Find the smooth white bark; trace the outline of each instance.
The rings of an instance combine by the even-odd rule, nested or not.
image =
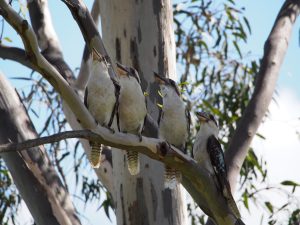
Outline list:
[[[156,104],[158,86],[154,83],[153,70],[157,71],[161,74],[175,76],[175,54],[174,33],[172,27],[173,22],[171,1],[165,1],[158,2],[154,1],[126,1],[118,0],[104,1],[101,1],[101,15],[103,40],[108,52],[112,59],[136,68],[141,76],[142,85],[143,89],[149,93],[148,101],[148,111],[155,120],[158,116],[158,110]],[[179,186],[173,191],[164,188],[164,166],[160,162],[154,161],[143,155],[140,156],[141,170],[139,176],[131,176],[128,172],[124,153],[119,151],[113,151],[113,174],[116,199],[116,215],[118,224],[179,224],[186,224],[186,205],[182,188]],[[154,136],[157,134],[146,131],[146,135]]]

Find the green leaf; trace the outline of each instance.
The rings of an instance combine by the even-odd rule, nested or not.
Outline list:
[[[268,209],[272,214],[273,212],[273,205],[269,202],[265,202],[265,204]]]
[[[262,139],[265,140],[266,139],[262,134],[258,133],[256,133],[256,137],[257,136]]]
[[[184,86],[189,84],[189,82],[185,81],[186,82],[182,82],[177,85],[179,86]]]
[[[248,198],[248,194],[249,193],[245,192],[243,194],[243,202],[246,208],[249,210]]]
[[[242,54],[238,45],[236,41],[233,41],[233,44],[238,53],[240,57],[241,58],[242,58]]]
[[[161,92],[161,91],[158,90],[158,92],[159,96],[163,98],[163,96]]]
[[[163,105],[158,103],[156,104],[159,108],[163,108]]]
[[[297,183],[293,181],[287,180],[280,183],[281,184],[285,186],[300,186],[300,184]]]
[[[2,38],[8,42],[12,43],[12,40],[8,37],[6,37]]]
[[[250,34],[251,34],[251,27],[249,22],[247,18],[245,17],[243,17],[243,19],[247,27]]]

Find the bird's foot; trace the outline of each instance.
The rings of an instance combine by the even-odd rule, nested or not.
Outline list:
[[[140,134],[138,134],[139,142],[142,142],[142,135]]]

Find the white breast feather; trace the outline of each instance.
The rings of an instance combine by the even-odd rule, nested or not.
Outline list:
[[[212,173],[214,172],[210,162],[210,158],[207,151],[207,140],[209,136],[214,135],[217,137],[218,133],[214,130],[206,123],[205,123],[201,125],[200,129],[197,134],[196,137],[193,148],[193,154],[196,161],[200,164],[204,165],[206,169],[210,171]]]
[[[167,141],[171,144],[179,148],[183,148],[188,137],[187,123],[188,123],[186,116],[185,107],[183,100],[175,92],[172,88],[167,88],[169,89],[165,89],[165,93],[163,93],[163,106],[162,110],[163,116],[160,121],[159,132],[159,137]]]
[[[134,77],[121,76],[120,79],[121,88],[120,95],[119,116],[120,118],[120,127],[121,131],[126,131],[130,133],[136,134],[140,133],[143,127],[144,119],[147,113],[145,101],[145,97],[143,93],[140,85]]]
[[[103,63],[98,61],[94,61],[92,65],[92,69],[90,78],[87,85],[88,91],[88,96],[87,101],[89,110],[94,117],[100,125],[108,125],[113,109],[114,105],[116,101],[115,92],[115,88],[113,83],[109,75],[106,67]]]

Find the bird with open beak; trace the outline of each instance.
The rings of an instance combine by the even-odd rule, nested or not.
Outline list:
[[[118,124],[119,128],[121,132],[129,133],[133,134],[138,135],[140,141],[142,141],[142,136],[141,134],[144,127],[144,122],[147,114],[146,101],[143,91],[142,91],[140,79],[138,72],[132,67],[127,67],[117,62],[117,74],[118,74],[121,86],[119,102],[118,117],[119,115]],[[128,169],[131,175],[137,175],[140,171],[138,151],[127,151],[127,157]]]
[[[225,162],[224,154],[220,144],[218,140],[218,133],[219,131],[218,124],[213,115],[205,112],[197,112],[196,115],[199,120],[200,124],[200,129],[197,134],[195,140],[193,148],[193,154],[196,161],[207,169],[210,174],[216,178],[217,187],[226,200],[234,215],[238,220],[240,224],[244,223],[240,220],[241,216],[231,193],[230,185],[228,179],[227,174],[227,170]]]
[[[164,140],[173,145],[180,150],[185,153],[185,149],[187,140],[189,135],[190,123],[190,118],[188,110],[187,110],[184,102],[181,97],[179,89],[175,82],[171,79],[163,77],[156,73],[154,73],[155,79],[159,85],[163,103],[160,109],[160,114],[158,119],[159,131],[159,138]],[[166,165],[165,170],[165,188],[174,189],[181,180],[181,175],[179,171]]]
[[[87,86],[85,90],[84,103],[87,108],[95,119],[98,124],[112,130],[111,127],[113,120],[115,114],[117,109],[118,99],[120,87],[117,81],[109,75],[108,70],[109,66],[104,57],[99,54],[96,50],[92,50],[92,57],[93,59],[91,67],[91,74],[87,83]],[[90,142],[91,150],[89,158],[93,168],[97,168],[100,166],[101,158],[102,145],[96,142]]]

